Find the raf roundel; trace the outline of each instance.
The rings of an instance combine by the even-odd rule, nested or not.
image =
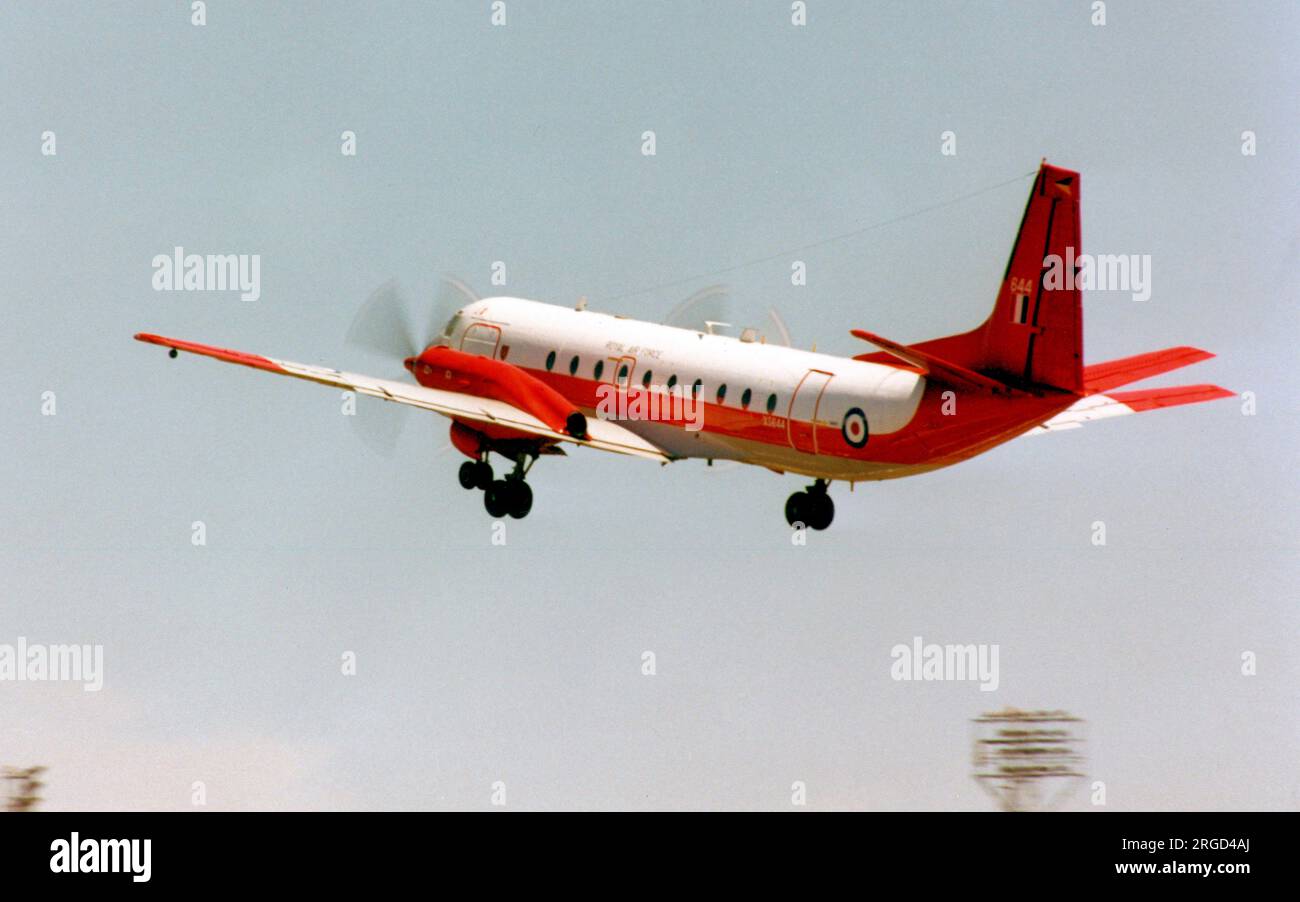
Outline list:
[[[868,426],[865,414],[861,409],[856,407],[849,410],[845,415],[841,428],[844,439],[851,447],[860,448],[866,444],[868,437]]]

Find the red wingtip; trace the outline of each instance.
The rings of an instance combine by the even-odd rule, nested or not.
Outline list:
[[[136,333],[135,339],[144,342],[220,360],[224,362],[237,364],[274,372],[284,372],[282,368],[272,360],[262,356],[234,350],[211,346],[149,333]]]

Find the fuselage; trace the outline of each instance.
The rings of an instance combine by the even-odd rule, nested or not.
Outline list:
[[[1010,399],[951,390],[907,366],[857,360],[749,340],[517,298],[495,296],[466,305],[449,322],[442,341],[454,348],[510,363],[549,385],[589,416],[609,415],[612,398],[658,395],[658,404],[642,404],[658,418],[639,418],[635,403],[612,410],[633,415],[619,423],[678,458],[728,459],[829,480],[860,481],[901,477],[949,465],[1018,435],[1069,404],[1065,397]],[[675,397],[696,405],[662,403]]]
[[[1084,367],[1081,285],[1060,279],[1062,260],[1078,260],[1079,173],[1042,163],[1034,183],[990,314],[973,329],[909,344],[857,327],[850,334],[879,349],[848,358],[768,344],[750,329],[734,336],[640,321],[621,316],[509,297],[474,300],[455,313],[439,338],[416,351],[401,301],[389,286],[376,291],[354,321],[349,340],[379,353],[396,354],[420,386],[145,333],[136,339],[168,348],[304,380],[434,412],[449,418],[451,445],[466,457],[456,475],[462,488],[482,491],[485,511],[492,517],[526,517],[533,505],[527,474],[542,455],[565,453],[565,444],[665,463],[690,458],[731,460],[815,478],[813,484],[788,496],[784,516],[791,528],[825,530],[835,518],[830,483],[898,478],[950,466],[1035,429],[1058,431],[1096,419],[1227,397],[1233,393],[1209,384],[1114,393],[1111,389],[1213,356],[1194,347],[1175,347]]]

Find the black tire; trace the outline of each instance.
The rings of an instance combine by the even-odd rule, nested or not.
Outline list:
[[[491,466],[487,461],[481,461],[474,464],[475,472],[475,481],[474,486],[482,490],[486,491],[493,482],[494,473]]]
[[[461,464],[458,473],[458,479],[461,486],[468,491],[478,487],[478,482],[477,463],[472,461],[467,461]]]
[[[495,480],[486,488],[484,495],[484,506],[489,515],[494,519],[502,519],[510,513],[511,487],[505,480]]]
[[[787,500],[785,507],[785,516],[789,525],[794,528],[798,524],[807,525],[807,519],[810,506],[808,493],[800,491],[791,495]]]
[[[808,526],[817,531],[824,530],[830,526],[834,517],[834,504],[829,495],[823,492],[809,492],[808,497]]]
[[[530,512],[533,502],[533,494],[529,485],[521,480],[512,480],[507,483],[510,487],[509,506],[509,515],[517,519],[522,519]]]

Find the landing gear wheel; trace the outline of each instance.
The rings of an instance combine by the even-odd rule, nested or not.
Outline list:
[[[506,480],[495,480],[486,488],[484,496],[484,506],[489,515],[494,519],[502,519],[510,513],[512,495],[511,486]]]
[[[486,491],[493,481],[493,471],[491,466],[486,460],[473,463],[475,478],[474,486],[482,490]]]
[[[530,486],[522,480],[508,480],[509,492],[509,515],[517,519],[523,519],[530,511],[534,500]]]
[[[807,507],[807,525],[816,531],[824,530],[830,526],[834,517],[834,506],[833,501],[827,493],[823,491],[808,491],[806,503]]]
[[[788,499],[785,506],[785,516],[789,525],[794,528],[798,524],[808,525],[807,519],[810,506],[808,492],[800,491],[792,494]]]
[[[820,483],[806,490],[794,493],[788,499],[785,506],[785,515],[788,523],[793,527],[797,524],[819,531],[828,528],[834,517],[834,504],[823,484]]]
[[[463,489],[470,490],[478,488],[478,463],[473,461],[467,461],[461,464],[458,473],[458,480]]]

